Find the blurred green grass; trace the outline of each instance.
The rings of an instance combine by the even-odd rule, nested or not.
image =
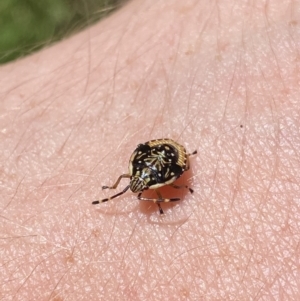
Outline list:
[[[100,19],[106,16],[119,5],[120,0],[0,0],[0,64],[11,61],[28,54],[78,31]]]

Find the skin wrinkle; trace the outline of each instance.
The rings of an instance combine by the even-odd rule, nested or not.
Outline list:
[[[10,184],[10,194],[4,185],[0,189],[8,206],[1,214],[27,229],[21,234],[36,233],[57,247],[65,247],[66,251],[52,257],[46,263],[49,280],[37,280],[40,265],[15,298],[40,299],[47,292],[62,299],[84,299],[88,294],[91,299],[119,299],[134,296],[136,300],[147,295],[149,301],[186,295],[196,300],[237,299],[278,299],[278,295],[297,301],[299,289],[292,293],[283,280],[296,277],[290,272],[298,267],[296,263],[298,231],[297,218],[297,170],[299,169],[297,124],[297,83],[285,80],[286,88],[294,91],[283,104],[286,94],[281,91],[279,72],[284,81],[290,71],[281,70],[288,67],[290,58],[282,56],[283,47],[275,48],[288,37],[278,29],[268,31],[269,41],[263,42],[266,36],[256,35],[249,43],[249,35],[265,25],[250,24],[252,32],[245,30],[252,17],[244,18],[243,48],[237,43],[224,49],[219,60],[213,58],[222,45],[219,40],[228,33],[226,21],[218,37],[205,42],[209,30],[213,32],[225,22],[223,3],[217,3],[219,24],[201,34],[201,48],[187,58],[178,53],[185,45],[186,33],[192,30],[193,18],[189,18],[181,35],[174,38],[171,50],[159,53],[159,37],[155,47],[136,59],[138,34],[131,52],[126,43],[132,32],[123,37],[121,48],[127,51],[126,60],[134,53],[135,66],[123,66],[122,53],[119,48],[118,67],[109,55],[107,63],[102,58],[106,56],[100,50],[98,60],[90,57],[91,65],[103,60],[104,64],[91,74],[88,83],[93,91],[84,99],[76,95],[79,89],[69,88],[81,82],[82,74],[72,74],[71,80],[62,78],[67,72],[54,79],[48,78],[45,87],[32,97],[30,92],[25,93],[25,99],[39,99],[35,108],[28,107],[28,101],[16,115],[12,110],[12,118],[27,110],[26,122],[20,125],[15,117],[14,134],[9,149],[22,139],[9,161],[2,157],[8,176],[13,167],[15,155],[22,154],[14,180]],[[159,137],[161,133],[174,136],[193,149],[202,150],[192,163],[194,195],[185,195],[182,202],[166,210],[166,217],[160,220],[155,211],[141,210],[133,195],[128,194],[121,200],[97,208],[91,208],[90,202],[103,193],[98,187],[112,180],[127,167],[128,157],[137,143],[148,140],[144,136]],[[13,295],[9,284],[18,285],[17,272],[24,265],[35,268],[44,251],[36,238],[37,247],[27,242],[18,246],[16,240],[3,244],[6,258],[12,255],[8,250],[13,246],[17,255],[31,248],[27,256],[31,261],[16,255],[8,277],[5,269],[0,272],[9,280],[6,289]],[[143,83],[145,87],[137,94],[127,89],[131,79],[141,78],[136,87]],[[10,231],[10,237],[22,237],[15,227],[1,225],[1,230]],[[58,85],[44,103],[38,97],[51,88],[53,81]],[[173,35],[171,24],[175,18],[164,18],[166,34]],[[153,14],[159,20],[164,11],[152,4]],[[112,94],[100,95],[111,89],[111,76],[117,76]],[[166,59],[173,50],[177,59],[168,66]],[[75,213],[89,212],[87,221],[79,220]],[[143,39],[147,40],[146,29],[152,27],[144,17]],[[40,59],[56,49],[58,45],[37,55]],[[46,105],[54,101],[64,100],[61,110],[57,110],[55,103]],[[267,45],[271,41],[276,55],[276,61]],[[284,223],[294,225],[289,232],[282,229]],[[134,95],[135,105],[124,105]],[[28,125],[25,138],[19,130]],[[255,10],[259,10],[259,2],[251,2]],[[93,40],[95,29],[90,29],[89,38]],[[157,85],[148,90],[148,81]],[[58,151],[64,143],[64,148],[57,159]],[[67,262],[71,252],[74,262]],[[14,201],[9,203],[11,195],[14,190]],[[95,50],[97,40],[89,46]],[[143,66],[152,66],[144,73]],[[249,8],[244,2],[241,6],[245,10]],[[44,151],[52,147],[51,155]],[[295,126],[288,124],[289,116]],[[99,80],[93,83],[98,71]],[[195,13],[203,11],[199,5]],[[101,26],[108,26],[109,18]],[[84,81],[81,92],[87,87]],[[112,96],[115,101],[105,101]],[[158,111],[165,107],[165,114]],[[272,9],[268,7],[268,14],[272,14]],[[285,260],[290,257],[290,266]],[[147,119],[141,121],[146,112]],[[156,115],[156,126],[152,125]],[[119,73],[110,74],[113,69]],[[52,124],[56,126],[51,134]],[[240,130],[241,119],[244,127]],[[92,51],[91,56],[98,54]]]

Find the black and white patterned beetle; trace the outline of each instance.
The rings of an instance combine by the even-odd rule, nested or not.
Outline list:
[[[187,154],[185,148],[173,140],[165,138],[148,141],[143,144],[139,144],[131,156],[129,163],[129,173],[121,175],[113,186],[103,186],[102,189],[115,189],[122,178],[130,178],[130,183],[124,190],[108,198],[95,201],[91,204],[97,204],[106,202],[119,196],[126,192],[130,188],[131,192],[138,193],[138,200],[151,201],[158,204],[160,214],[164,214],[160,204],[162,202],[170,202],[179,201],[179,198],[171,198],[169,199],[163,198],[157,188],[167,185],[169,185],[175,188],[187,188],[193,194],[193,190],[187,186],[179,186],[172,183],[181,176],[184,172],[188,170],[190,166],[189,161],[189,156],[197,153],[197,150],[190,154]],[[142,192],[148,189],[153,189],[156,191],[158,198],[156,199],[146,198],[142,197]]]

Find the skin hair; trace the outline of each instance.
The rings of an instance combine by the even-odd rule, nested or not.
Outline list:
[[[299,300],[299,184],[300,180],[299,87],[299,3],[279,1],[171,1],[133,0],[107,19],[68,39],[23,59],[0,67],[1,100],[0,104],[1,142],[0,161],[1,248],[0,299],[11,300]],[[160,217],[155,204],[140,201],[129,191],[117,199],[95,206],[90,202],[110,196],[110,191],[102,190],[102,185],[112,185],[119,175],[128,172],[128,159],[137,145],[148,140],[165,137],[178,141],[190,152],[197,150],[198,154],[190,159],[191,169],[182,176],[178,185],[190,185],[195,193],[171,188],[162,188],[161,195],[182,198],[181,202],[163,205],[165,215]],[[127,178],[120,182],[120,190],[128,185]]]

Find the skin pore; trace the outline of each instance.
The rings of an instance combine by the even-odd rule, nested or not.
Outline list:
[[[167,1],[134,0],[107,19],[71,38],[24,59],[0,68],[1,100],[0,104],[1,144],[0,159],[1,253],[0,300],[299,300],[300,181],[299,84],[300,41],[299,18],[299,2],[267,1]],[[93,206],[92,201],[110,196],[128,185],[127,178],[121,181],[116,191],[101,190],[101,186],[113,184],[121,173],[127,173],[129,158],[137,144],[153,139],[172,138],[185,146],[188,152],[198,151],[197,155],[191,158],[191,171],[185,173],[178,183],[191,185],[195,193],[169,188],[161,189],[162,195],[180,197],[182,202],[162,205],[166,215],[160,216],[155,204],[138,201],[131,192],[104,204]]]

